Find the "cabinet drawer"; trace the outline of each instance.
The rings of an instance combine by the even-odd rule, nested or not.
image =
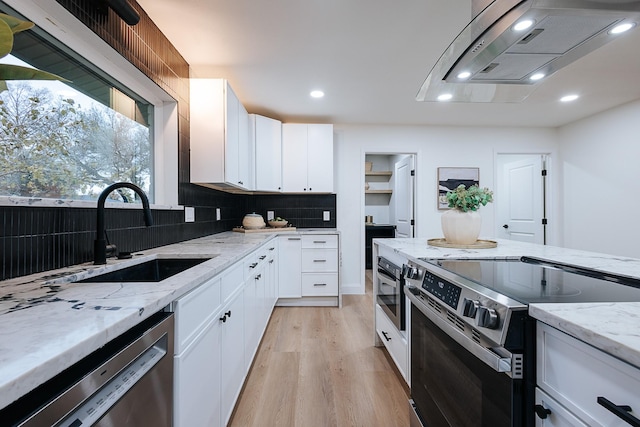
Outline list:
[[[333,248],[338,249],[338,235],[302,235],[302,248]]]
[[[543,419],[536,415],[535,424],[536,427],[588,427],[570,412],[555,400],[542,391],[540,388],[536,388],[535,393],[535,406],[539,405],[551,412]]]
[[[207,323],[212,315],[216,314],[221,304],[221,300],[220,277],[215,277],[182,297],[175,302],[175,354],[181,353],[198,334]]]
[[[338,296],[338,277],[337,273],[302,273],[302,296]]]
[[[256,250],[246,257],[245,257],[243,261],[244,267],[244,279],[245,281],[254,276],[255,272],[261,268],[263,264],[267,263],[268,253],[268,246],[264,245]]]
[[[302,272],[337,272],[337,251],[334,249],[302,249]]]
[[[222,274],[222,301],[225,302],[234,294],[236,290],[240,289],[244,281],[244,277],[243,262],[237,262],[232,266],[224,272]]]
[[[538,321],[537,334],[537,383],[540,388],[588,425],[592,426],[621,427],[629,427],[627,423],[598,403],[598,397],[603,397],[617,405],[629,405],[633,410],[632,414],[640,419],[640,370],[560,331]]]
[[[394,325],[386,315],[380,306],[376,304],[376,314],[375,318],[376,332],[394,361],[403,378],[407,381],[408,355],[408,344],[406,339],[402,336]]]

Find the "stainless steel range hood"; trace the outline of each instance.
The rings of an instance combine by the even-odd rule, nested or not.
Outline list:
[[[610,34],[611,30],[621,24],[627,23],[636,26],[640,23],[640,0],[493,0],[472,0],[473,18],[471,22],[450,45],[433,68],[415,97],[419,101],[438,101],[438,97],[446,93],[450,94],[452,102],[521,102],[546,78],[555,72],[616,38],[620,34]],[[517,31],[515,27],[528,19],[533,25],[522,31]],[[545,76],[539,80],[531,79],[536,74]]]

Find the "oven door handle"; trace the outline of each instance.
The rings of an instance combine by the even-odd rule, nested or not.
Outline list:
[[[432,312],[419,297],[411,293],[409,289],[405,289],[405,293],[416,307],[432,322],[452,339],[463,347],[468,351],[497,372],[512,373],[512,362],[511,358],[502,357],[493,352],[486,349],[480,346],[470,339],[461,333],[455,328],[447,323],[444,319]]]
[[[378,268],[377,271],[379,278],[381,277],[393,282],[393,284],[388,284],[391,286],[396,287],[396,283],[398,279],[395,278],[397,277],[392,276],[387,272],[384,270],[380,268]]]

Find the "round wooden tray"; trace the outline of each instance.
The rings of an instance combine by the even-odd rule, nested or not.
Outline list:
[[[478,240],[472,244],[465,245],[455,244],[447,242],[444,238],[436,238],[427,240],[427,243],[432,246],[449,248],[468,249],[478,249],[493,248],[497,247],[497,242],[490,240]]]

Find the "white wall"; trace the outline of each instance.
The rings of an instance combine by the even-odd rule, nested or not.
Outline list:
[[[577,122],[559,129],[563,200],[563,247],[640,258],[640,214],[640,102],[634,102]]]
[[[416,237],[426,239],[441,236],[440,217],[443,211],[437,211],[437,167],[480,167],[480,185],[494,189],[494,161],[496,153],[545,152],[556,154],[557,140],[556,131],[552,129],[412,126],[376,126],[334,125],[334,139],[337,204],[337,224],[342,240],[342,288],[344,293],[364,293],[364,169],[365,153],[387,153],[391,150],[401,153],[416,153]],[[483,218],[481,237],[492,237],[494,228],[494,210],[491,204],[479,210]]]

